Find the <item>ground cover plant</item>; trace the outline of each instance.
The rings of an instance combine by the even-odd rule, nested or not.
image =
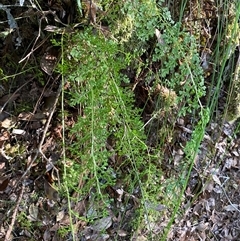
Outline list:
[[[96,2],[84,0],[78,1],[23,2],[13,6],[6,1],[0,7],[3,26],[1,30],[2,47],[0,115],[1,127],[1,177],[0,181],[1,203],[0,239],[5,240],[161,240],[215,240],[236,239],[240,236],[237,226],[239,208],[237,203],[239,172],[239,62],[239,22],[240,4],[233,1],[204,1],[200,3],[196,1],[114,1],[104,0]],[[24,30],[25,25],[34,30],[34,41],[29,43],[29,32]],[[234,220],[226,223],[225,219]]]

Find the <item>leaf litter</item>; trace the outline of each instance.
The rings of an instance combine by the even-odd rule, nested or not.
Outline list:
[[[0,238],[3,239],[7,235],[10,211],[17,207],[17,212],[27,214],[17,220],[14,229],[14,237],[10,236],[11,239],[25,240],[29,238],[48,240],[66,240],[59,236],[58,232],[61,228],[70,226],[70,218],[67,209],[67,201],[60,198],[58,191],[54,186],[55,181],[51,173],[57,162],[50,155],[59,151],[55,138],[60,136],[51,128],[43,147],[45,155],[49,157],[47,163],[42,156],[42,161],[33,165],[31,173],[27,174],[24,180],[24,189],[20,189],[17,183],[19,179],[31,162],[37,145],[40,140],[44,125],[48,117],[41,107],[45,104],[41,97],[42,87],[32,83],[33,76],[26,76],[30,81],[27,88],[13,94],[5,87],[5,94],[0,96],[0,105],[6,105],[7,110],[12,111],[12,105],[17,105],[27,99],[35,103],[38,98],[41,104],[37,105],[38,112],[33,112],[34,107],[28,112],[19,109],[13,116],[6,111],[1,111],[0,116],[1,125],[0,136],[0,146],[1,150],[0,163]],[[239,165],[240,146],[239,137],[233,135],[234,125],[225,123],[222,127],[219,123],[212,122],[206,133],[195,161],[190,181],[186,190],[181,207],[182,212],[176,219],[167,240],[238,240],[240,236],[239,194],[240,174]],[[75,229],[81,232],[77,234],[84,240],[109,240],[113,237],[117,237],[117,240],[128,240],[129,235],[132,231],[130,223],[135,219],[135,213],[141,202],[139,195],[134,195],[126,192],[123,187],[109,187],[108,192],[115,200],[114,214],[110,208],[104,217],[99,216],[98,210],[102,203],[94,203],[90,197],[72,202],[73,210],[82,218],[74,223]],[[157,234],[161,233],[168,223],[167,206],[162,204],[156,204],[146,200],[144,205],[147,209],[162,212],[162,216],[159,220],[150,222],[146,219],[147,226],[133,233],[133,240],[147,240],[148,229]],[[40,67],[51,77],[58,59],[58,53],[49,54],[47,44],[40,53]],[[179,135],[179,139],[183,144],[192,133],[192,129],[185,120],[181,119],[178,123],[179,127],[176,131]],[[177,169],[184,158],[184,152],[182,148],[174,147],[172,151],[172,155],[174,162],[173,166]],[[207,75],[212,69],[210,61],[211,51],[205,49],[202,53],[202,66]],[[96,22],[97,11],[101,11],[95,3],[91,5],[87,0],[88,14],[92,23]],[[24,152],[18,146],[11,154],[10,149],[17,146],[16,143],[27,141]],[[156,28],[155,33],[159,44],[164,44],[160,31]],[[171,93],[174,99],[176,94],[165,87],[157,86],[163,93]],[[25,32],[16,40],[14,46],[21,47]],[[7,11],[11,29],[15,23],[13,14]],[[48,86],[44,93],[57,89],[58,85],[54,83]],[[92,216],[96,219],[91,223],[86,222],[87,216]],[[55,5],[57,11],[64,13],[63,7]],[[29,221],[35,230],[27,229]],[[150,142],[150,145],[156,141],[154,135]],[[55,129],[60,123],[52,123]],[[19,79],[19,85],[24,84],[23,80]],[[130,200],[128,204],[124,203],[125,199]],[[17,206],[18,200],[23,200]],[[30,98],[29,93],[34,93]],[[205,34],[209,31],[205,29]],[[116,157],[113,155],[114,162]],[[27,160],[26,164],[23,160]]]

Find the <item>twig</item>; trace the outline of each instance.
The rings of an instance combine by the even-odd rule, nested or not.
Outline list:
[[[33,52],[40,46],[41,46],[41,44],[45,42],[45,40],[41,42],[41,43],[38,47],[34,49],[35,46],[37,42],[40,37],[41,31],[41,25],[43,17],[41,19],[40,17],[39,26],[38,34],[35,40],[31,50],[29,54],[19,61],[19,63],[20,63],[26,59],[26,58],[28,59]]]
[[[58,88],[56,97],[54,102],[50,113],[43,132],[42,137],[38,146],[38,148],[35,154],[35,155],[29,164],[28,168],[26,170],[19,180],[18,181],[15,186],[16,187],[19,182],[25,177],[30,170],[33,164],[37,158],[40,153],[43,157],[45,159],[49,162],[50,162],[45,156],[42,151],[42,146],[46,136],[47,132],[48,131],[51,120],[56,108],[57,103],[62,89],[62,83],[60,83]],[[58,170],[53,166],[53,167],[56,171],[58,174]]]
[[[233,208],[234,209],[240,213],[240,211],[232,202],[228,196],[222,184],[220,183],[217,184],[220,185],[221,189],[222,187],[223,192],[229,203]]]
[[[40,19],[39,23],[39,27],[38,34],[30,51],[26,56],[19,61],[19,63],[23,62],[24,60],[29,58],[31,54],[33,54],[35,50],[39,48],[49,37],[49,36],[45,39],[41,41],[39,45],[36,47],[35,47],[39,38],[40,38],[41,32],[42,31],[41,28],[42,20],[47,14],[51,14],[55,17],[54,18],[55,21],[60,23],[66,27],[67,27],[69,26],[65,24],[59,19],[54,11],[48,10],[50,11],[42,11],[43,16]]]
[[[2,113],[2,112],[6,106],[11,100],[18,91],[20,90],[26,85],[34,79],[36,77],[34,77],[32,78],[25,83],[16,90],[12,95],[6,102],[2,107],[0,110],[0,113]]]
[[[185,127],[181,125],[178,125],[178,127],[182,129],[184,131],[189,134],[192,134],[194,132],[188,128]],[[208,134],[204,134],[204,139],[205,139],[212,142],[213,144],[213,141],[209,135]]]
[[[24,189],[25,189],[23,184],[18,200],[16,206],[14,210],[12,218],[11,223],[7,231],[4,241],[9,241],[11,240],[11,236],[10,238],[15,222],[19,207],[21,201],[23,196]]]

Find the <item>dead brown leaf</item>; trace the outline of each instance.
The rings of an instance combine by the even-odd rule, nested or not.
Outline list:
[[[54,47],[49,47],[44,54],[41,59],[40,64],[42,70],[49,75],[52,75],[54,69],[58,61],[58,57],[59,53],[58,54],[58,49]]]
[[[7,187],[9,183],[9,178],[5,177],[0,177],[0,191],[4,191]]]
[[[29,214],[31,214],[27,217],[32,221],[34,221],[38,220],[38,215],[39,211],[37,206],[35,204],[31,204],[29,208]]]
[[[0,98],[0,105],[2,105],[2,106],[6,104],[6,102],[10,103],[16,100],[20,95],[21,94],[18,94],[14,93],[16,94],[12,93],[14,94],[9,94],[5,95]]]
[[[45,179],[44,181],[44,187],[45,193],[48,199],[55,201],[57,201],[59,197],[57,190],[48,182]]]

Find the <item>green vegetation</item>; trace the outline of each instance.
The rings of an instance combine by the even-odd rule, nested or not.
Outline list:
[[[153,238],[151,222],[159,219],[162,214],[148,208],[147,203],[156,204],[160,203],[173,210],[172,219],[169,223],[166,233],[169,229],[182,201],[183,193],[186,187],[196,153],[208,121],[208,115],[201,104],[200,99],[205,93],[203,73],[198,52],[198,46],[193,36],[181,27],[181,23],[174,23],[169,12],[166,8],[162,8],[151,1],[140,2],[136,1],[125,3],[113,3],[112,7],[107,16],[113,30],[108,37],[89,26],[82,31],[69,36],[63,36],[62,43],[62,62],[59,68],[62,73],[63,81],[69,83],[70,91],[64,94],[70,95],[68,102],[72,107],[77,108],[79,114],[75,124],[65,136],[64,143],[66,153],[64,171],[63,188],[69,198],[69,202],[73,201],[71,197],[72,192],[77,193],[80,199],[91,193],[94,204],[94,216],[88,219],[101,218],[114,200],[109,195],[106,191],[108,187],[112,187],[121,181],[124,192],[131,194],[136,193],[140,201],[140,212],[136,213],[131,227],[138,230],[146,221],[149,234],[149,238]],[[169,145],[174,137],[173,127],[176,119],[187,114],[196,112],[201,113],[195,116],[197,125],[190,142],[185,149],[187,156],[181,170],[181,175],[169,178],[162,183],[162,163],[166,161],[163,157],[166,140]],[[124,72],[127,68],[136,73],[136,78],[141,78],[143,72],[146,86],[153,88],[152,95],[158,90],[154,97],[153,103],[152,118],[145,124],[142,118],[143,109],[136,107],[133,89],[128,76]],[[152,147],[146,145],[154,130],[156,137]],[[158,40],[155,35],[156,30],[163,33]],[[162,123],[154,124],[158,118],[163,118]],[[154,65],[159,66],[155,69],[149,67]],[[170,116],[171,124],[166,123]],[[74,142],[69,139],[74,136]],[[121,87],[124,83],[126,87]]]
[[[149,233],[149,238],[153,238],[151,231],[151,221],[159,219],[162,214],[157,214],[147,208],[146,202],[161,203],[173,211],[167,214],[171,216],[163,237],[164,241],[175,218],[178,213],[199,146],[202,140],[210,116],[207,107],[203,107],[200,100],[205,94],[204,73],[200,60],[199,53],[200,46],[198,41],[199,37],[198,32],[194,34],[189,33],[189,26],[184,26],[179,22],[174,22],[168,9],[151,1],[141,1],[114,3],[103,0],[102,5],[111,6],[106,17],[106,21],[111,23],[111,32],[107,36],[100,32],[88,27],[81,32],[63,39],[63,56],[62,69],[63,79],[71,84],[70,96],[70,104],[78,109],[80,114],[75,125],[71,130],[71,134],[75,136],[75,141],[71,143],[65,143],[66,149],[66,161],[71,164],[65,170],[64,181],[63,185],[69,190],[77,192],[81,198],[92,190],[95,202],[105,204],[95,211],[100,212],[96,217],[101,217],[104,209],[113,201],[106,192],[107,187],[116,185],[119,180],[123,185],[123,190],[130,194],[140,189],[138,194],[141,201],[141,211],[137,214],[134,227],[141,227],[145,219]],[[172,145],[174,137],[173,126],[177,119],[188,114],[192,115],[195,119],[195,129],[184,150],[186,156],[179,170],[180,175],[172,176],[162,182],[162,163],[166,162],[163,153],[167,143]],[[126,84],[132,82],[124,72],[127,69],[133,71],[136,79],[144,77],[145,85],[153,90],[147,100],[153,101],[151,117],[146,124],[142,120],[141,109],[137,108],[134,102],[134,88]],[[233,51],[235,38],[237,15],[227,27],[228,36],[231,27],[234,31],[229,47]],[[153,134],[155,135],[153,147],[146,145]],[[223,70],[229,56],[224,58],[219,68]],[[111,163],[113,154],[122,160]],[[109,140],[112,144],[113,152],[109,151],[107,147]],[[217,42],[215,57],[220,55],[217,50],[221,43]],[[221,74],[217,82],[218,90],[215,94],[219,93]],[[212,116],[215,104],[209,102]],[[181,4],[181,16],[186,4]],[[156,92],[156,88],[160,88],[158,94],[152,97]],[[79,188],[79,178],[84,185]],[[71,47],[66,46],[70,39]],[[120,87],[125,82],[127,87]],[[149,66],[158,66],[153,69]],[[156,31],[160,33],[157,37]],[[214,96],[213,101],[218,98]]]
[[[126,232],[126,240],[130,240],[137,233],[144,233],[148,240],[166,240],[175,221],[184,213],[183,206],[186,191],[199,149],[210,121],[222,124],[229,121],[238,123],[240,115],[240,82],[239,69],[240,57],[236,58],[239,42],[239,25],[240,3],[216,1],[220,15],[206,16],[198,1],[194,1],[194,10],[187,0],[177,1],[172,8],[173,1],[159,1],[145,0],[123,1],[99,0],[92,10],[80,11],[88,7],[89,1],[77,1],[76,7],[80,10],[76,19],[81,23],[76,27],[68,26],[52,34],[52,44],[61,49],[61,59],[52,75],[48,73],[48,83],[54,79],[54,85],[60,79],[55,74],[61,75],[61,110],[56,112],[56,124],[54,119],[51,131],[45,133],[48,140],[44,153],[38,153],[44,160],[34,166],[36,175],[46,167],[47,171],[42,175],[50,190],[46,195],[52,201],[58,200],[52,194],[58,193],[63,204],[64,214],[70,221],[55,229],[62,239],[79,240],[79,225],[88,225],[100,234],[108,234],[107,224],[115,219],[118,226],[113,233],[118,241],[119,230]],[[33,107],[31,99],[27,97],[26,103],[20,101],[15,109],[16,115],[33,110],[41,114],[34,119],[19,119],[7,129],[20,126],[22,121],[36,121],[31,128],[31,139],[38,130],[42,136],[42,127],[49,115],[43,112],[43,92],[39,87],[45,86],[45,73],[31,64],[20,73],[7,75],[1,65],[0,72],[2,88],[13,79],[26,72],[39,83],[31,89],[37,96],[41,91],[41,97]],[[4,145],[7,157],[28,160],[19,165],[24,171],[32,159],[32,154],[21,138]],[[36,220],[33,224],[23,211],[17,215],[17,224],[31,233],[39,224]],[[61,178],[56,181],[49,173],[55,164]],[[61,140],[56,139],[54,126],[61,125]],[[7,69],[21,69],[15,62],[8,61]],[[177,129],[182,127],[186,129],[186,136],[182,137]],[[52,152],[62,153],[52,162]],[[37,143],[29,145],[31,150],[38,147]],[[54,138],[56,150],[49,144]],[[239,134],[239,123],[234,133]],[[191,193],[193,201],[198,194]],[[100,225],[99,221],[106,224],[106,228]],[[38,178],[34,177],[34,186]],[[178,150],[180,158],[176,158]]]

